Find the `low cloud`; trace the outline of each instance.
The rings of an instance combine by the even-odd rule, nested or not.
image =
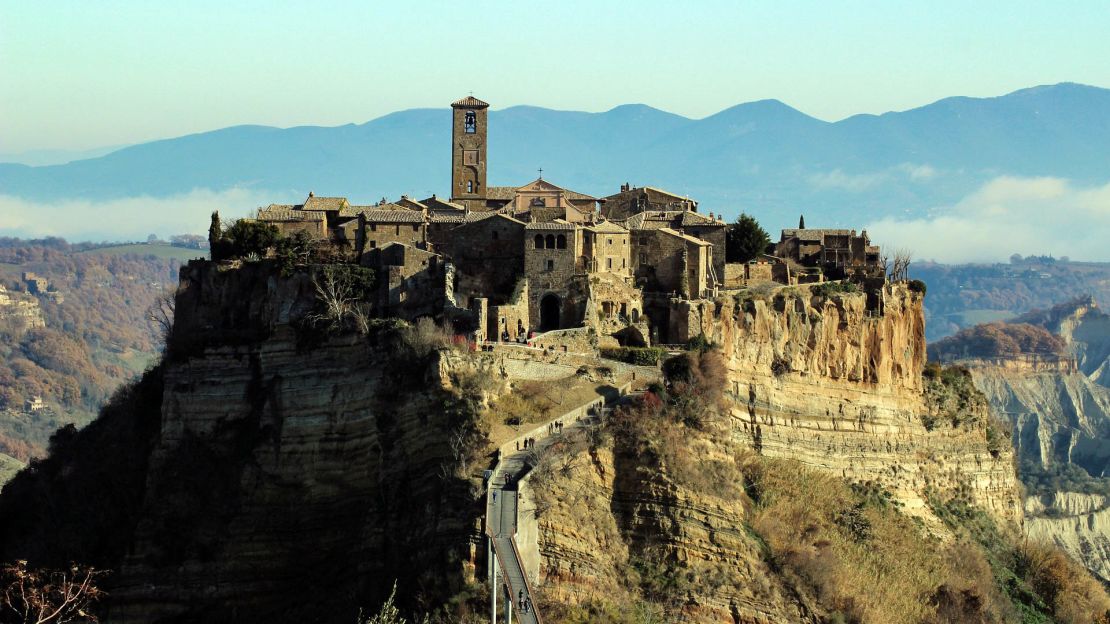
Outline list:
[[[1110,186],[1079,188],[1063,179],[1048,177],[1031,178],[999,177],[987,183],[967,197],[930,218],[907,220],[888,218],[870,224],[867,228],[873,239],[888,249],[907,248],[919,259],[933,259],[943,262],[1004,262],[1011,254],[1068,256],[1073,260],[1110,261]]]
[[[850,174],[838,169],[831,171],[812,175],[809,179],[810,184],[819,189],[834,189],[852,192],[861,192],[869,190],[886,181],[889,176],[885,173]]]
[[[0,235],[33,238],[56,236],[72,241],[105,241],[142,240],[152,233],[164,237],[175,234],[206,234],[212,210],[219,210],[222,217],[233,218],[244,216],[259,206],[270,201],[265,193],[238,189],[221,191],[198,190],[182,195],[163,198],[139,197],[99,201],[81,200],[66,200],[50,202],[37,202],[11,196],[0,195]]]
[[[886,183],[898,183],[906,180],[917,183],[922,183],[934,180],[939,174],[938,170],[927,164],[904,163],[884,170],[867,173],[849,173],[839,169],[814,174],[809,176],[808,181],[810,185],[819,190],[840,190],[855,193],[860,193],[872,190]]]

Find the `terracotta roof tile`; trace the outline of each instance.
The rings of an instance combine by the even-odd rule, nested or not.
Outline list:
[[[451,104],[452,107],[481,108],[488,108],[489,104],[470,95],[456,101]]]

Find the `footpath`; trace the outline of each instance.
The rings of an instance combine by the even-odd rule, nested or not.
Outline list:
[[[528,519],[520,517],[521,485],[544,452],[561,437],[574,431],[600,424],[613,404],[627,396],[631,389],[631,382],[627,382],[607,393],[601,394],[554,418],[540,424],[502,445],[497,452],[499,460],[487,479],[486,533],[489,538],[489,564],[491,588],[491,624],[499,622],[498,600],[505,602],[503,620],[511,624],[514,615],[521,624],[540,624],[542,621],[535,607],[534,594],[524,557],[517,539],[522,522]]]

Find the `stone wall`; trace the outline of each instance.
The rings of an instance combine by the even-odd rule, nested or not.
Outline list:
[[[425,225],[421,223],[373,223],[366,223],[363,229],[365,239],[364,246],[365,251],[376,248],[381,248],[390,243],[398,243],[415,246],[424,244],[426,240]]]
[[[487,325],[487,336],[490,341],[517,341],[521,339],[526,339],[532,329],[529,302],[529,283],[526,278],[519,281],[507,304],[490,307]]]
[[[451,230],[448,236],[445,253],[452,261],[460,274],[465,274],[471,287],[458,289],[459,294],[468,299],[475,296],[488,297],[492,304],[501,304],[507,301],[524,272],[524,224],[506,216],[492,216],[463,224]]]
[[[667,234],[660,230],[639,230],[632,234],[633,247],[632,254],[636,282],[651,291],[682,294],[690,292],[686,274],[686,264],[684,256],[686,248],[685,242],[681,237]]]

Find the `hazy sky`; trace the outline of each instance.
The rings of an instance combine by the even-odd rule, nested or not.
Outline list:
[[[410,107],[439,107],[470,91],[500,107],[518,104],[595,111],[635,101],[696,118],[744,101],[774,97],[821,119],[834,120],[856,113],[907,109],[950,95],[995,96],[1026,86],[1071,81],[1110,87],[1110,7],[1105,0],[1059,2],[938,0],[847,2],[682,2],[589,0],[425,2],[349,2],[0,0],[0,154],[40,149],[80,149],[144,141],[243,123],[279,125],[360,123],[389,112]]]

